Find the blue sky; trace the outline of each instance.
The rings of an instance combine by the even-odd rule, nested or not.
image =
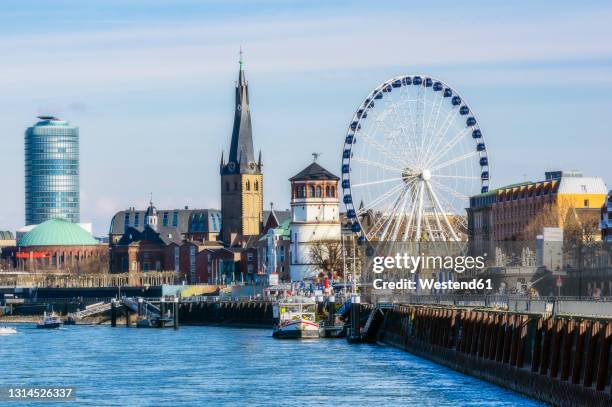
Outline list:
[[[131,206],[144,207],[152,190],[157,207],[220,207],[218,165],[222,149],[228,151],[233,115],[233,93],[239,46],[243,46],[251,95],[255,148],[263,151],[265,203],[288,208],[289,186],[287,179],[311,162],[310,152],[323,152],[319,162],[338,174],[341,148],[347,122],[364,96],[379,83],[398,74],[427,73],[440,78],[459,90],[478,114],[490,155],[492,183],[495,187],[525,179],[542,179],[545,169],[580,169],[587,175],[599,175],[612,186],[610,155],[612,96],[612,6],[605,2],[474,1],[470,2],[274,1],[43,1],[2,1],[0,5],[0,159],[3,163],[0,229],[15,229],[23,224],[23,131],[42,113],[54,113],[78,125],[81,130],[81,221],[92,221],[97,234],[106,233],[113,212]]]

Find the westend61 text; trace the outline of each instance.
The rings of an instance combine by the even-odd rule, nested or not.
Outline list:
[[[418,289],[431,290],[433,289],[438,290],[492,290],[492,283],[490,279],[475,279],[467,281],[439,281],[432,279],[418,279],[416,282],[408,279],[402,279],[395,281],[385,281],[381,279],[375,279],[373,282],[373,288],[377,290],[414,290]]]

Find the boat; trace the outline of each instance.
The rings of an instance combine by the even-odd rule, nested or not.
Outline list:
[[[0,329],[0,335],[4,335],[15,334],[17,333],[17,330],[15,328],[11,327],[1,326]]]
[[[316,304],[313,299],[307,298],[294,297],[274,305],[273,311],[276,322],[273,331],[273,337],[281,339],[311,339],[320,337],[320,327],[316,320]]]
[[[36,326],[36,328],[43,329],[56,329],[61,327],[62,323],[61,319],[53,312],[49,314],[45,311],[42,319]]]

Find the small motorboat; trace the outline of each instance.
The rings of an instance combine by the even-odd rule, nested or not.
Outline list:
[[[320,327],[316,320],[316,304],[312,299],[295,297],[288,301],[280,302],[273,307],[274,316],[277,321],[273,330],[273,337],[281,339],[312,339],[320,337]]]
[[[0,335],[4,335],[15,334],[17,333],[17,330],[15,328],[11,327],[1,326],[0,329]]]
[[[61,319],[53,312],[52,311],[49,315],[45,310],[42,320],[36,325],[36,328],[41,329],[57,329],[61,327],[62,323]]]

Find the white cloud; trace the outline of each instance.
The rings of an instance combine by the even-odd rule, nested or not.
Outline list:
[[[532,63],[556,61],[579,61],[612,57],[612,27],[608,23],[612,13],[598,10],[525,19],[505,19],[501,16],[487,20],[454,19],[451,13],[437,15],[436,20],[408,14],[331,17],[321,20],[313,18],[271,18],[266,21],[229,20],[183,24],[152,24],[99,31],[84,31],[47,35],[5,36],[0,43],[0,55],[9,55],[0,66],[0,86],[7,92],[23,93],[24,87],[33,91],[103,91],[115,86],[128,88],[154,84],[158,86],[184,84],[194,81],[211,83],[235,68],[237,50],[241,43],[245,46],[249,69],[261,73],[287,73],[291,72],[365,69],[373,69],[392,66],[425,67],[449,65],[465,65],[478,69],[481,64]],[[607,71],[602,68],[602,74],[590,77],[591,81],[609,82]],[[498,83],[512,82],[517,75],[494,75]],[[515,65],[507,65],[502,71],[516,72]],[[552,80],[544,68],[542,77]],[[581,69],[569,66],[563,69]]]

